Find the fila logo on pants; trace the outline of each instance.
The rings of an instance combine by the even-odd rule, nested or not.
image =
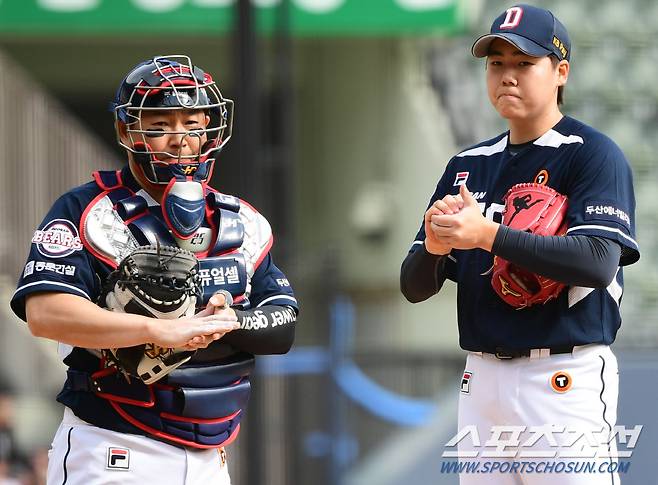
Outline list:
[[[128,470],[130,462],[130,450],[125,448],[109,447],[107,454],[107,468],[110,469]]]

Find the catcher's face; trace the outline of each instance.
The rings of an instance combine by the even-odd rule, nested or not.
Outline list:
[[[205,129],[209,125],[210,118],[201,110],[159,110],[157,111],[142,111],[140,118],[140,125],[139,129],[148,132],[143,135],[144,142],[148,144],[158,160],[173,163],[178,163],[178,157],[185,157],[199,155],[202,146],[207,140]],[[183,163],[187,160],[182,159]]]
[[[529,120],[539,118],[557,109],[557,93],[558,87],[566,84],[569,70],[569,61],[564,61],[554,64],[549,56],[537,57],[528,56],[513,45],[501,39],[497,39],[492,43],[487,60],[487,87],[490,101],[501,116],[509,120]]]
[[[210,117],[202,110],[186,110],[174,109],[152,111],[142,110],[139,120],[139,125],[131,128],[146,132],[137,134],[128,132],[127,126],[121,122],[117,123],[118,134],[122,142],[128,146],[134,146],[135,142],[147,144],[156,159],[165,163],[179,163],[179,157],[189,157],[185,159],[180,158],[180,163],[196,163],[201,149],[208,138],[205,130],[210,122]],[[150,193],[156,200],[160,200],[166,186],[150,183],[139,168],[133,153],[129,151],[128,156],[130,168],[138,183]]]

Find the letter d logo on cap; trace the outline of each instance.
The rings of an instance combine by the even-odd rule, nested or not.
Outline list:
[[[506,10],[506,16],[504,22],[498,27],[501,29],[511,29],[517,27],[519,24],[523,15],[523,9],[517,6],[516,7],[512,7]]]

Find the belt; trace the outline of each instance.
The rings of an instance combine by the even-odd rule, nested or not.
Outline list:
[[[560,347],[555,347],[543,349],[510,350],[498,347],[495,350],[493,354],[496,358],[503,360],[525,357],[537,356],[538,357],[546,355],[565,354],[572,353],[574,349],[574,346],[558,346]]]

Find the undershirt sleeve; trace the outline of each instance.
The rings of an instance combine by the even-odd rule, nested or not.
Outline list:
[[[532,272],[569,285],[593,288],[605,288],[611,283],[619,266],[622,249],[620,244],[613,240],[604,237],[583,235],[549,236],[542,236],[514,229],[501,225],[496,235],[492,249],[492,253]]]
[[[440,256],[429,253],[426,249],[424,244],[418,244],[413,246],[411,250],[401,265],[400,284],[401,291],[407,300],[413,303],[417,303],[425,300],[439,292],[447,276],[446,265],[448,259],[448,255]]]
[[[251,310],[242,310],[234,309],[241,328],[228,333],[222,337],[221,342],[229,344],[238,349],[255,355],[278,354],[285,354],[291,347],[294,339],[297,314],[295,309],[289,306],[267,305]]]

